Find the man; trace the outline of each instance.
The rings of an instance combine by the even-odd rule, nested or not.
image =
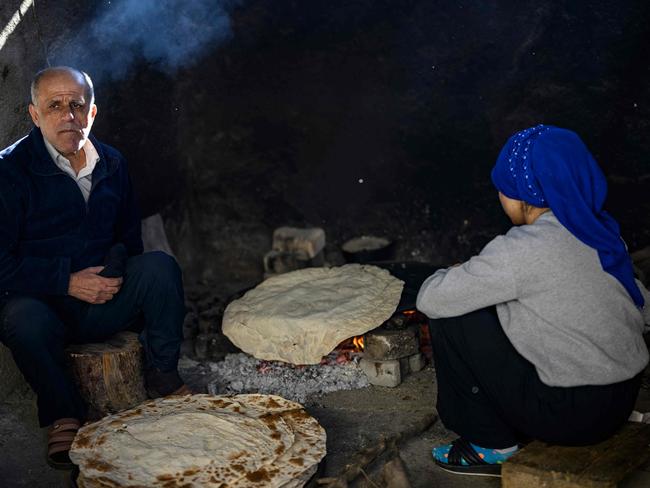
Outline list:
[[[77,430],[85,417],[85,405],[65,369],[64,348],[67,342],[99,342],[139,321],[144,324],[140,339],[144,349],[146,386],[150,396],[190,393],[176,372],[185,314],[181,272],[174,259],[161,252],[143,254],[139,216],[124,158],[114,149],[96,140],[90,133],[97,112],[92,82],[87,74],[69,67],[55,67],[37,73],[32,83],[29,111],[35,126],[27,136],[0,152],[0,340],[11,349],[15,362],[36,394],[40,426],[48,426],[48,463],[59,470],[72,468],[68,453]],[[106,267],[102,266],[110,250],[117,260]],[[122,278],[120,268],[120,249],[126,260]]]

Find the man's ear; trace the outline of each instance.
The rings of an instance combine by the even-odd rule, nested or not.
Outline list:
[[[34,124],[38,127],[40,127],[39,122],[38,114],[35,106],[31,103],[30,103],[28,107],[29,113],[31,117]]]
[[[90,115],[93,120],[96,117],[98,109],[96,104],[92,104],[90,111]]]

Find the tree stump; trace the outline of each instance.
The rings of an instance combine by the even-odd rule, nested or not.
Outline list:
[[[143,378],[143,368],[142,349],[136,333],[125,331],[117,334],[103,343],[75,344],[66,347],[70,370],[82,397],[88,405],[88,420],[96,420],[108,414],[115,413],[135,406],[147,399]]]

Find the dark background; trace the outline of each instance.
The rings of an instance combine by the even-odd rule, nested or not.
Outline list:
[[[650,83],[649,65],[650,3],[645,1],[512,1],[464,2],[412,0],[249,0],[231,8],[232,36],[171,74],[152,59],[139,59],[120,80],[97,79],[98,117],[94,133],[127,155],[145,215],[162,212],[173,248],[184,266],[187,280],[211,283],[253,283],[261,278],[262,255],[269,250],[272,230],[280,225],[321,226],[327,231],[329,256],[336,262],[336,250],[345,239],[363,234],[383,235],[398,241],[396,259],[449,262],[467,259],[497,233],[508,229],[488,176],[499,149],[512,132],[543,122],[578,131],[601,165],[611,184],[607,207],[621,223],[623,235],[632,251],[650,244],[650,139],[649,135]],[[76,9],[80,24],[105,8],[105,2],[90,2]],[[44,22],[42,36],[55,36]]]

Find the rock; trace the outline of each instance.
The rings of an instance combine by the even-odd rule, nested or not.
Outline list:
[[[184,339],[192,338],[197,335],[198,328],[198,324],[196,315],[192,313],[188,313],[185,317],[183,325],[183,335]]]
[[[425,359],[423,355],[419,353],[412,355],[408,358],[409,364],[409,368],[411,372],[415,372],[419,371],[423,369],[425,365]]]
[[[195,348],[194,339],[190,338],[186,338],[181,344],[180,351],[180,357],[186,357],[190,358],[195,356]]]
[[[391,360],[383,361],[364,358],[360,362],[360,367],[368,377],[368,381],[373,385],[377,386],[392,387],[396,387],[401,383],[402,375],[400,360]]]
[[[403,378],[410,373],[410,364],[409,359],[408,357],[404,357],[399,359],[400,364],[400,368],[401,378]]]
[[[265,273],[267,276],[271,276],[301,269],[308,267],[310,264],[310,259],[301,254],[290,252],[271,250],[264,256],[263,261]]]
[[[197,304],[197,312],[202,313],[208,312],[214,308],[218,305],[220,301],[218,297],[214,296],[208,296],[201,299]]]
[[[303,257],[305,260],[314,258],[322,251],[325,246],[325,231],[321,228],[305,228],[303,229],[291,227],[282,227],[275,229],[273,235],[273,242],[272,249],[275,251],[294,254]]]
[[[200,317],[204,319],[214,319],[220,317],[223,313],[224,309],[224,305],[219,299],[215,298],[211,304],[206,308],[202,309],[200,313]]]
[[[199,333],[210,333],[219,331],[219,326],[223,312],[223,305],[219,302],[216,306],[212,305],[198,314],[197,320]]]
[[[413,355],[418,353],[418,339],[413,329],[395,330],[382,330],[384,328],[367,333],[364,337],[364,357],[371,359],[384,360],[397,359]]]
[[[198,332],[201,334],[206,334],[210,333],[215,332],[215,330],[213,326],[213,322],[211,319],[207,319],[201,316],[198,320]]]
[[[200,333],[194,340],[194,350],[197,358],[215,361],[219,361],[223,359],[229,351],[229,345],[223,335],[218,333]]]

